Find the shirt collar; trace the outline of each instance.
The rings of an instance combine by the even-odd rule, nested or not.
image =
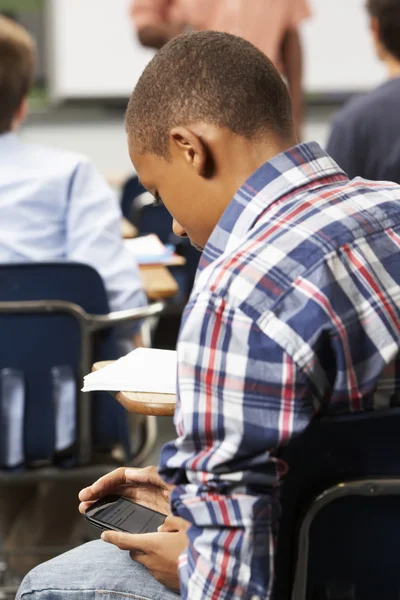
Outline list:
[[[324,185],[336,181],[346,180],[347,176],[333,160],[322,149],[317,142],[311,142],[298,145],[274,157],[269,161],[265,163],[255,172],[249,178],[237,192],[223,214],[206,245],[199,266],[200,270],[218,258],[226,251],[232,250],[243,239],[262,213],[275,202],[306,186]]]

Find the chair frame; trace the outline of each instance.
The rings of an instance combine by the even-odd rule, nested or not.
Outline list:
[[[95,332],[127,322],[145,319],[159,315],[164,309],[164,302],[158,302],[142,307],[114,312],[102,315],[89,314],[80,306],[72,302],[55,300],[41,300],[35,301],[0,302],[0,314],[31,313],[40,313],[44,314],[55,313],[64,313],[72,316],[79,322],[81,335],[80,341],[81,349],[81,356],[79,377],[83,382],[83,377],[91,371],[92,365],[92,337]],[[79,391],[77,400],[78,430],[78,446],[77,457],[79,466],[89,465],[92,454],[91,429],[91,394]],[[15,474],[10,476],[15,480]],[[23,478],[26,478],[26,471]]]
[[[350,496],[367,496],[372,497],[387,496],[391,495],[400,496],[400,477],[391,477],[389,478],[366,478],[348,481],[339,483],[325,490],[312,501],[302,522],[299,534],[297,560],[292,596],[292,600],[306,600],[307,590],[307,579],[309,548],[310,529],[313,521],[316,516],[324,507],[338,499]]]

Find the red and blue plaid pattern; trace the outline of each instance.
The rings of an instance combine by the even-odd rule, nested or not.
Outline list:
[[[278,484],[286,466],[274,459],[274,449],[305,429],[316,412],[341,413],[379,408],[400,403],[400,187],[394,184],[370,182],[358,178],[351,181],[316,143],[302,144],[272,159],[253,174],[234,197],[205,248],[192,295],[185,311],[178,346],[178,403],[175,417],[178,439],[164,447],[161,459],[161,473],[176,486],[172,499],[173,512],[191,521],[188,550],[180,557],[181,596],[190,600],[271,598],[275,535],[279,518]]]

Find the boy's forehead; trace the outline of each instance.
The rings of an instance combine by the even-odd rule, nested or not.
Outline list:
[[[160,175],[161,160],[159,156],[151,153],[143,153],[138,151],[130,146],[129,151],[131,160],[139,178],[144,187],[151,189],[156,186],[161,174]]]

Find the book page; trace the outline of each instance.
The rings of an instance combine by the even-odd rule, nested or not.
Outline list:
[[[135,257],[138,263],[154,261],[152,262],[161,262],[169,258],[173,254],[173,249],[165,246],[155,234],[148,234],[150,235],[141,236],[136,238],[124,240],[124,244]]]
[[[138,348],[120,359],[105,367],[87,375],[84,379],[83,391],[115,391],[138,392],[169,394],[176,394],[176,382],[177,360],[175,351],[146,348]]]

